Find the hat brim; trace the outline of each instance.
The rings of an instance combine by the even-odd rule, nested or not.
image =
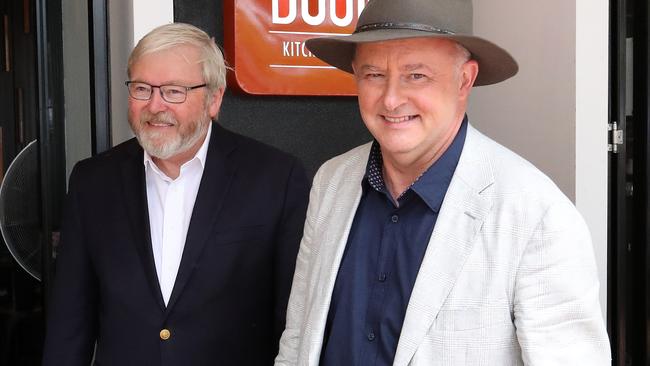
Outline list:
[[[465,47],[471,54],[472,59],[477,60],[479,67],[479,73],[475,82],[474,86],[490,85],[503,81],[515,75],[518,71],[518,65],[514,58],[504,49],[491,42],[476,36],[452,34],[442,34],[416,30],[404,29],[381,29],[357,33],[347,36],[313,38],[306,41],[307,48],[317,57],[327,63],[345,72],[353,73],[352,64],[357,43],[364,43],[414,38],[441,38],[453,40]]]

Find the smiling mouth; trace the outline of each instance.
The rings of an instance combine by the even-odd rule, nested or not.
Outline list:
[[[170,127],[175,125],[172,123],[157,121],[147,121],[147,124],[154,127]]]
[[[384,115],[385,116],[382,116],[387,122],[392,123],[402,123],[410,121],[416,118],[417,116],[418,115],[413,115],[397,117],[392,117]]]

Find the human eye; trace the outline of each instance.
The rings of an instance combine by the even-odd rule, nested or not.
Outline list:
[[[165,86],[164,88],[164,92],[166,95],[173,96],[180,96],[185,95],[186,91],[185,87],[177,86],[169,85],[171,86]]]
[[[368,72],[364,74],[364,78],[370,80],[379,80],[383,78],[384,76],[385,75],[379,72]]]
[[[169,102],[178,103],[184,101],[186,97],[186,88],[181,86],[170,85],[166,85],[161,87],[162,92],[165,99]]]
[[[413,73],[409,74],[409,79],[412,80],[421,80],[426,78],[426,75],[421,73]]]
[[[137,93],[147,93],[151,91],[151,86],[147,85],[149,84],[139,83],[132,83],[131,86],[132,90]]]

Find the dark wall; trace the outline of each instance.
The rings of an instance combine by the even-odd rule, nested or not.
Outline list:
[[[276,97],[236,94],[227,90],[218,121],[227,128],[262,141],[298,156],[302,161],[309,174],[313,175],[323,161],[368,141],[372,138],[361,121],[355,97]],[[214,36],[218,44],[223,45],[223,9],[221,0],[174,0],[174,21],[193,24]]]

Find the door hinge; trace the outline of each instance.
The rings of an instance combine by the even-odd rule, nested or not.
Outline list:
[[[610,142],[608,144],[608,151],[614,153],[618,153],[618,146],[623,144],[624,139],[623,130],[618,128],[617,122],[613,122],[608,124],[608,130],[610,135],[609,138]]]

